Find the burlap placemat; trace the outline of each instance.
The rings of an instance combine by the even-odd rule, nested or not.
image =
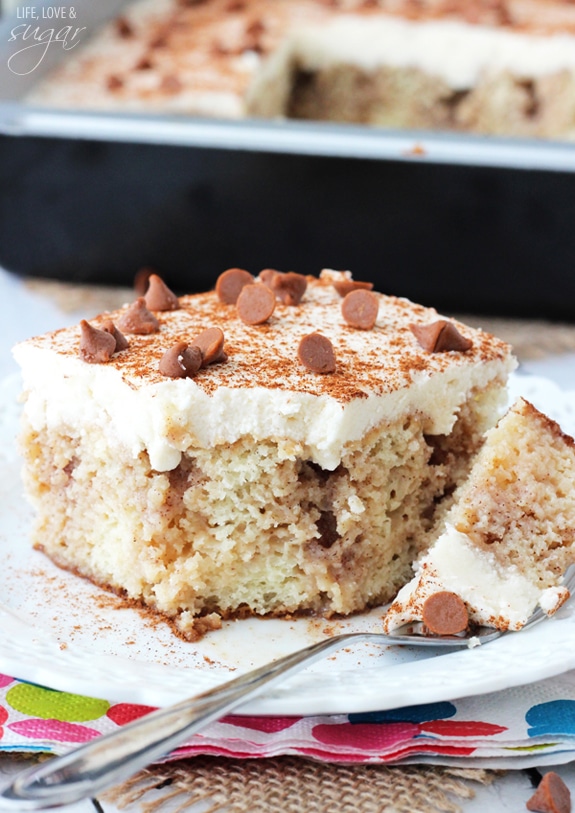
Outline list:
[[[31,292],[54,302],[63,313],[68,314],[93,311],[94,315],[109,310],[113,310],[134,299],[135,293],[132,288],[76,284],[47,279],[27,278],[23,281],[26,288]]]
[[[121,786],[106,794],[104,798],[116,804],[121,809],[137,802],[142,813],[155,813],[170,802],[170,813],[183,813],[201,802],[202,813],[270,813],[275,810],[284,813],[421,813],[458,813],[462,809],[460,803],[475,796],[474,783],[490,784],[499,772],[478,770],[414,766],[389,766],[327,765],[289,756],[262,760],[238,760],[210,757],[200,757],[149,768]]]
[[[454,314],[455,317],[472,326],[481,328],[498,336],[512,345],[516,356],[521,361],[543,358],[547,355],[566,352],[575,352],[575,324],[561,323],[528,319],[511,319]],[[106,310],[112,310],[134,299],[134,291],[128,288],[82,285],[42,279],[27,279],[26,286],[29,290],[41,296],[51,299],[66,313],[93,311],[96,314]]]
[[[512,346],[515,354],[519,361],[524,361],[544,358],[551,355],[569,352],[575,352],[575,324],[526,319],[511,319],[487,317],[481,317],[469,315],[457,315],[457,318],[473,327],[478,327],[501,338]]]

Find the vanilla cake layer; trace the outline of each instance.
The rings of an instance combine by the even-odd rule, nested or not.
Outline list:
[[[22,369],[25,393],[23,442],[26,486],[38,515],[33,542],[59,564],[170,617],[179,633],[192,638],[219,624],[222,616],[302,613],[347,614],[391,599],[410,576],[412,559],[435,536],[457,485],[463,481],[487,427],[493,424],[501,406],[507,376],[514,364],[507,344],[458,323],[457,328],[473,344],[467,351],[429,352],[422,348],[409,326],[435,323],[438,313],[401,299],[376,294],[378,306],[376,325],[370,330],[353,328],[342,318],[341,299],[331,283],[348,277],[344,273],[324,272],[320,280],[310,278],[299,306],[277,304],[265,324],[248,325],[239,318],[237,305],[221,303],[215,292],[179,298],[179,310],[155,312],[160,332],[128,336],[129,346],[98,365],[78,357],[79,329],[69,328],[23,342],[13,351]],[[202,368],[192,378],[166,378],[157,369],[166,349],[214,326],[223,329],[227,361]],[[331,341],[337,358],[334,372],[317,374],[297,361],[300,338],[316,331]],[[91,320],[93,326],[120,321],[127,308]]]
[[[575,562],[575,444],[572,438],[562,433],[558,425],[520,398],[494,429],[490,430],[468,478],[455,495],[455,502],[446,517],[446,530],[417,564],[415,578],[401,590],[387,613],[384,624],[387,631],[406,622],[422,619],[425,600],[433,594],[445,590],[457,594],[466,604],[472,622],[503,629],[520,630],[538,604],[549,614],[553,613],[570,594],[560,585],[567,567]]]
[[[282,116],[413,128],[457,130],[510,135],[571,138],[575,135],[575,7],[566,0],[420,0],[367,0],[208,0],[190,4],[173,0],[139,0],[70,57],[32,92],[30,102],[57,106],[159,111],[230,118]]]

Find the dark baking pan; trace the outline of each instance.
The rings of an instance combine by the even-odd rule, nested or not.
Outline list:
[[[228,266],[242,266],[254,271],[267,267],[316,273],[323,267],[350,268],[357,278],[373,279],[378,289],[449,309],[471,312],[575,319],[575,176],[575,147],[567,144],[395,131],[294,122],[232,122],[118,113],[93,113],[32,108],[20,100],[38,77],[12,77],[6,66],[9,19],[0,31],[0,64],[3,74],[0,122],[0,264],[18,273],[78,281],[127,284],[142,265],[156,267],[176,289],[198,290],[212,285],[218,273]]]

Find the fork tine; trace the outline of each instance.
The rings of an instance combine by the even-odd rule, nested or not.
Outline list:
[[[567,569],[564,575],[564,579],[562,585],[567,588],[571,592],[575,586],[575,564],[571,564]]]
[[[563,576],[563,580],[559,586],[567,589],[573,595],[575,588],[575,564],[571,564],[566,570]],[[525,629],[537,623],[545,618],[550,617],[542,609],[539,605],[521,629]]]

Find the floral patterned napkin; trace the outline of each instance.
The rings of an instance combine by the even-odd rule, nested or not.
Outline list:
[[[459,763],[463,757],[469,766],[520,768],[569,761],[575,752],[575,670],[558,677],[490,694],[387,711],[344,715],[301,717],[268,717],[228,716],[193,737],[165,759],[204,754],[244,758],[268,757],[289,754],[330,762],[355,763],[390,763],[402,760],[413,762]],[[53,690],[0,674],[0,750],[16,752],[45,751],[58,754],[126,724],[150,711],[151,707],[127,703],[118,703]]]

